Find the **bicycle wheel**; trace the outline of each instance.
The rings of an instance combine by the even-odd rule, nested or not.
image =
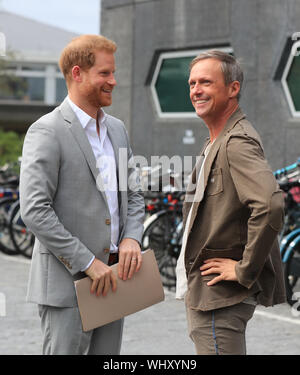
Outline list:
[[[300,250],[299,246],[291,252],[290,252],[289,256],[283,264],[284,275],[286,290],[287,297],[287,301],[291,306],[295,303],[295,299],[293,297],[296,292],[300,293]]]
[[[283,238],[280,243],[280,251],[281,257],[283,260],[285,253],[290,245],[294,239],[300,235],[300,228],[297,228]]]
[[[20,205],[19,200],[13,204],[10,214],[9,227],[9,231],[11,238],[16,250],[25,257],[30,258],[32,257],[32,254],[34,242],[34,235],[26,227],[21,217],[20,210]]]
[[[159,264],[164,255],[171,251],[172,245],[172,235],[176,228],[174,224],[174,213],[166,211],[161,211],[158,213],[153,215],[150,219],[148,223],[145,227],[141,242],[142,248],[143,251],[149,248],[153,250],[155,254],[156,259]]]
[[[15,255],[19,254],[17,250],[16,250],[11,238],[9,231],[9,224],[10,210],[13,203],[15,203],[16,199],[14,198],[4,198],[0,200],[0,250],[6,254],[9,255]]]
[[[176,266],[177,262],[176,258],[175,258],[168,254],[165,254],[161,260],[159,265],[159,269],[162,281],[163,286],[167,287],[168,289],[172,289],[176,287]]]

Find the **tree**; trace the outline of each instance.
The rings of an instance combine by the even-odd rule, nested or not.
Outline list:
[[[21,77],[18,77],[13,74],[7,74],[8,63],[10,59],[13,59],[14,55],[11,51],[7,52],[6,58],[0,57],[0,99],[9,99],[23,96],[27,89]],[[0,128],[0,167],[7,163],[16,162],[21,154],[24,136],[19,136],[16,132],[12,131],[5,131]]]
[[[16,132],[12,131],[4,131],[0,128],[0,166],[2,166],[6,163],[16,162],[21,155],[22,151],[22,147],[24,139],[24,136],[19,136]]]

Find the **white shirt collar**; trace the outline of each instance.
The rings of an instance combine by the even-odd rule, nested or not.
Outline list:
[[[80,108],[71,100],[69,96],[67,96],[67,99],[71,107],[75,113],[79,120],[84,130],[90,121],[95,121],[96,123],[96,120],[90,116],[84,111]],[[103,123],[104,124],[106,118],[106,114],[102,108],[101,109],[102,115],[100,121],[100,127]]]

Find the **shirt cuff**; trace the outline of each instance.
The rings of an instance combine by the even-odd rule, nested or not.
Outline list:
[[[80,270],[83,272],[87,270],[90,266],[94,260],[95,258],[95,256],[93,256],[93,258],[91,260],[84,269]]]

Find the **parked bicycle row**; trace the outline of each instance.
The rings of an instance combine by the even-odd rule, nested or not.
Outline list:
[[[17,163],[6,165],[0,169],[0,250],[8,255],[14,255],[21,254],[27,258],[31,258],[34,241],[34,237],[32,233],[28,231],[21,218],[20,212],[19,195],[19,176],[17,170]]]
[[[181,246],[183,233],[182,214],[181,210],[184,196],[184,193],[180,192],[175,193],[170,192],[168,193],[159,193],[146,195],[147,204],[146,209],[148,217],[144,224],[144,232],[142,240],[142,245],[143,249],[152,248],[155,252],[164,285],[170,288],[175,288],[176,284],[176,278],[175,269]],[[288,302],[293,305],[298,296],[294,293],[300,292],[300,158],[297,162],[274,172],[274,174],[281,188],[285,193],[285,210],[284,225],[279,237],[281,253],[283,263]]]
[[[145,195],[146,203],[146,210],[147,218],[144,223],[144,231],[142,239],[142,250],[149,248],[153,249],[154,251],[164,286],[173,289],[176,285],[176,276],[175,271],[177,260],[179,256],[181,248],[183,231],[182,212],[182,206],[185,192],[178,192],[165,192],[149,193]]]
[[[293,305],[299,298],[298,294],[300,291],[300,157],[296,163],[274,172],[281,189],[285,192],[285,210],[284,225],[280,237],[280,248],[283,265],[287,296],[288,304]]]
[[[165,192],[163,188],[156,192],[149,191],[145,193],[145,200],[146,218],[144,224],[144,231],[142,239],[142,251],[150,248],[154,250],[164,286],[173,289],[176,285],[176,275],[175,270],[181,247],[183,234],[182,209],[185,191],[172,191],[172,186],[168,186]],[[286,285],[288,302],[293,305],[296,299],[295,293],[300,292],[300,158],[296,163],[275,171],[274,174],[281,188],[285,193],[285,210],[284,225],[279,238]],[[8,165],[0,169],[0,250],[9,255],[21,254],[27,258],[31,258],[34,241],[34,236],[25,226],[20,215],[19,192],[18,188],[19,178],[14,165]]]

